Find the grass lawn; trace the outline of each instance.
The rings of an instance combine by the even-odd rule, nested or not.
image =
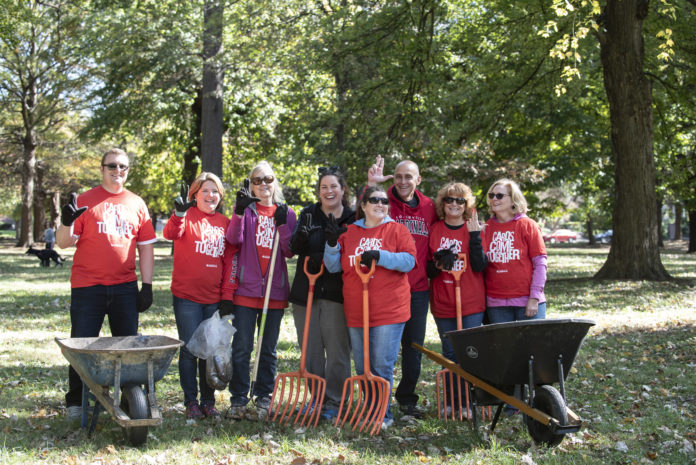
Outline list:
[[[578,433],[567,435],[559,447],[551,449],[534,446],[519,415],[503,420],[492,434],[482,428],[477,435],[467,423],[438,421],[435,410],[435,374],[440,367],[424,358],[419,392],[428,416],[422,421],[409,422],[396,413],[395,426],[375,437],[357,434],[346,428],[339,430],[326,423],[307,430],[254,421],[185,422],[176,357],[166,377],[157,384],[157,396],[164,418],[162,426],[151,428],[147,443],[138,449],[125,444],[119,425],[104,414],[93,437],[66,424],[63,403],[67,382],[67,364],[53,338],[69,336],[69,278],[72,250],[58,252],[69,259],[63,268],[40,268],[38,259],[13,246],[13,241],[3,237],[0,242],[0,421],[1,436],[0,463],[119,464],[230,464],[234,463],[285,464],[451,464],[696,463],[696,405],[696,255],[685,255],[683,244],[669,244],[662,254],[663,263],[676,280],[668,282],[594,281],[590,278],[605,260],[608,247],[556,246],[549,249],[548,318],[591,318],[597,322],[585,340],[566,383],[567,405],[582,417],[586,426]],[[141,333],[176,336],[169,286],[172,263],[167,243],[156,246],[155,297],[153,308],[141,315]],[[279,374],[296,370],[300,358],[290,311],[285,314],[278,348]],[[429,320],[426,347],[439,352],[439,342],[433,320]],[[226,407],[229,394],[218,391],[218,407]]]

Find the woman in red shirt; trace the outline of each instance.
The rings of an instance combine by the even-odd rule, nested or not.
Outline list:
[[[416,264],[416,248],[410,233],[406,227],[388,217],[389,201],[386,192],[379,186],[372,186],[365,189],[358,210],[358,220],[351,225],[339,228],[332,215],[325,231],[327,243],[324,253],[324,260],[327,271],[334,273],[343,270],[343,288],[344,306],[356,371],[360,375],[364,373],[363,361],[362,296],[362,282],[354,268],[354,261],[359,260],[364,265],[369,267],[375,259],[377,268],[369,283],[369,357],[372,373],[389,381],[392,386],[393,374],[405,322],[410,318],[410,286],[407,274]],[[388,407],[382,428],[389,427],[393,422],[393,415]]]
[[[163,231],[163,238],[174,241],[174,252],[171,290],[173,295],[173,303],[179,339],[187,343],[200,323],[214,314],[223,298],[223,275],[224,261],[231,261],[232,249],[225,241],[225,232],[230,220],[219,212],[224,194],[224,188],[219,178],[214,173],[202,172],[191,185],[182,187],[181,194],[175,200],[175,209]],[[195,357],[183,346],[180,352],[179,368],[180,382],[183,391],[187,418],[195,419],[220,416],[215,406],[214,389],[206,383],[206,361]],[[198,394],[196,375],[197,367],[200,392],[200,405],[197,399]]]

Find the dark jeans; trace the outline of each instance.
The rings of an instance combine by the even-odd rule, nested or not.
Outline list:
[[[400,405],[416,405],[418,401],[419,397],[415,392],[421,370],[421,352],[413,348],[411,344],[414,342],[422,346],[424,342],[429,304],[429,291],[425,291],[411,292],[411,305],[410,303],[411,316],[404,326],[401,342],[402,358],[401,362],[402,376],[395,393],[395,398]]]
[[[533,317],[528,319],[525,315],[526,308],[522,306],[520,307],[511,306],[495,307],[487,307],[486,311],[491,324],[515,321],[521,321],[539,319],[545,319],[546,315],[546,303],[544,302],[538,304],[538,313]]]
[[[71,323],[71,338],[88,337],[98,337],[105,317],[107,314],[112,336],[128,336],[137,334],[138,326],[138,314],[136,306],[136,301],[138,289],[137,280],[131,282],[107,286],[100,285],[71,289],[71,305],[70,309]],[[69,389],[65,396],[67,406],[82,405],[82,381],[76,371],[70,366],[69,371]]]
[[[235,406],[246,405],[249,400],[248,396],[250,388],[250,366],[253,370],[250,358],[255,345],[255,338],[257,334],[257,327],[260,328],[262,313],[262,309],[251,308],[243,306],[235,305],[233,323],[236,331],[233,337],[232,350],[233,375],[230,384],[231,404]],[[270,397],[273,391],[276,372],[277,357],[276,348],[284,309],[268,309],[261,347],[257,378],[252,395],[256,397]]]
[[[197,369],[201,396],[201,404],[215,405],[214,389],[208,386],[206,378],[206,361],[196,357],[183,345],[180,350],[179,365],[180,384],[184,393],[184,404],[186,405],[197,400],[198,390],[196,381]],[[188,344],[194,332],[201,322],[213,316],[218,307],[218,303],[208,304],[203,304],[173,296],[173,304],[179,339]]]

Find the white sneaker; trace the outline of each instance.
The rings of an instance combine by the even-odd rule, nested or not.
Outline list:
[[[67,407],[66,418],[68,422],[80,422],[82,417],[82,407],[77,405],[72,405],[74,406],[69,406]]]
[[[394,419],[392,418],[385,418],[382,423],[381,430],[386,430],[390,428],[394,423]]]

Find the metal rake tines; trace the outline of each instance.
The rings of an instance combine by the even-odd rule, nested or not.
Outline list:
[[[390,391],[389,382],[383,378],[373,376],[369,380],[364,374],[350,378],[345,381],[341,403],[335,426],[342,427],[348,421],[354,431],[358,428],[358,432],[367,432],[371,435],[379,433],[388,407]]]
[[[326,384],[325,380],[319,376],[308,373],[301,376],[299,371],[280,375],[276,379],[270,409],[269,419],[275,422],[277,418],[280,425],[287,425],[294,419],[293,424],[300,426],[316,426],[322,410]]]

